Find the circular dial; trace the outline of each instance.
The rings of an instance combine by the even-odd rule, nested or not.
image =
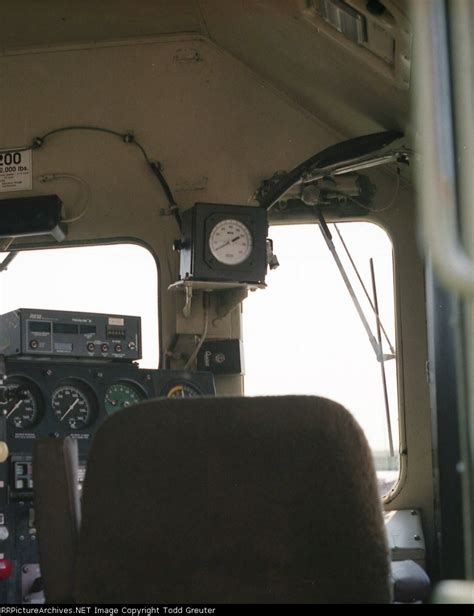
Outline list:
[[[138,403],[146,398],[145,393],[137,386],[128,382],[119,382],[110,386],[106,391],[104,405],[107,413],[111,414],[126,407],[131,406]]]
[[[249,257],[252,251],[253,243],[251,232],[245,224],[235,219],[227,219],[219,222],[213,227],[209,236],[209,249],[214,258],[221,263],[232,266],[241,264]]]
[[[17,429],[22,430],[29,428],[36,424],[41,417],[42,401],[40,390],[35,384],[27,379],[19,377],[14,377],[7,380],[7,385],[16,387],[11,389],[12,394],[12,398],[4,403],[0,404],[0,410],[5,416],[8,422]]]
[[[75,430],[81,429],[87,426],[92,422],[93,408],[93,394],[89,392],[85,384],[73,382],[69,382],[63,384],[56,388],[52,395],[51,404],[53,412],[57,420],[66,427]]]
[[[165,393],[166,397],[171,398],[176,397],[180,398],[201,396],[202,394],[196,387],[190,384],[186,383],[180,383],[171,386]]]

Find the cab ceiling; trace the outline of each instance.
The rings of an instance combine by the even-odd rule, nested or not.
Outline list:
[[[378,74],[371,65],[311,25],[304,16],[305,0],[99,0],[90,3],[79,0],[18,0],[13,3],[4,3],[0,25],[0,43],[3,53],[18,53],[25,49],[90,44],[161,35],[196,33],[205,36],[240,60],[266,80],[270,82],[329,127],[341,138],[392,128],[407,130],[409,99],[408,92]],[[395,4],[405,12],[405,0],[397,0]]]

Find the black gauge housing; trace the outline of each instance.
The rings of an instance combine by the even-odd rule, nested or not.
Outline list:
[[[266,257],[266,242],[268,231],[267,213],[265,209],[249,206],[221,204],[198,203],[182,213],[182,238],[179,243],[180,255],[180,280],[196,280],[259,284],[264,284],[267,266]],[[213,230],[221,221],[236,221],[248,229],[252,239],[251,248],[244,261],[234,264],[226,264],[216,258],[211,251],[210,242],[210,237]]]

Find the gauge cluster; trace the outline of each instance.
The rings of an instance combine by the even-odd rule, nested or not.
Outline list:
[[[0,441],[6,441],[9,452],[7,463],[0,464],[0,545],[2,553],[12,562],[13,577],[10,584],[0,584],[0,604],[25,602],[40,603],[44,601],[41,589],[36,540],[35,515],[33,499],[33,445],[38,438],[49,436],[61,437],[70,436],[77,441],[79,453],[78,486],[80,490],[85,476],[88,453],[93,434],[109,416],[143,401],[159,397],[182,397],[215,394],[214,381],[211,373],[139,369],[134,363],[119,361],[62,360],[54,358],[34,358],[6,357],[5,362],[5,378],[0,394]],[[38,587],[36,594],[26,593],[25,589],[31,587],[35,579]]]
[[[13,457],[16,453],[30,454],[36,438],[47,436],[63,437],[69,435],[78,440],[80,456],[84,457],[87,453],[91,437],[99,425],[110,415],[145,400],[158,397],[183,397],[205,395],[213,395],[215,391],[213,377],[209,372],[193,373],[174,371],[139,369],[135,364],[74,362],[61,362],[8,358],[6,362],[6,382],[14,393],[11,398],[0,404],[0,412],[6,419],[8,445]]]

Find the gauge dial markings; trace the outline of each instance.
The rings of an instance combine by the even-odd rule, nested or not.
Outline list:
[[[95,402],[94,394],[85,383],[73,381],[61,384],[53,391],[51,399],[51,405],[54,415],[59,422],[64,422],[73,430],[79,430],[87,427],[93,422]]]
[[[146,399],[146,394],[137,384],[126,381],[120,381],[113,384],[106,391],[104,403],[105,409],[108,414],[111,414],[124,408],[132,406]]]
[[[241,221],[234,219],[225,219],[216,223],[212,229],[209,236],[209,249],[214,258],[225,265],[234,266],[241,264],[251,255],[253,247],[252,235],[249,228]],[[223,251],[224,247],[228,249]]]
[[[15,392],[12,398],[6,402],[0,404],[0,413],[3,409],[3,414],[8,423],[18,430],[23,430],[31,427],[38,423],[42,415],[42,395],[37,385],[31,380],[24,377],[14,377],[8,377],[8,384],[13,387]]]

